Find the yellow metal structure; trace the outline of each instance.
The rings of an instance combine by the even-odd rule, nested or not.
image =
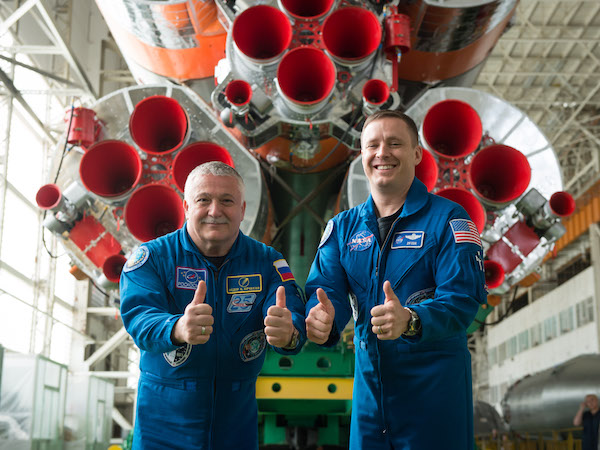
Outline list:
[[[314,400],[352,400],[353,378],[324,378],[317,377],[313,378],[295,377],[258,377],[256,385],[256,395],[257,399],[291,399]]]

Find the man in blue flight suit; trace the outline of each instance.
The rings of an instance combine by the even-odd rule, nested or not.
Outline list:
[[[186,180],[184,207],[188,222],[179,230],[142,245],[125,265],[121,279],[121,314],[126,328],[141,351],[140,369],[133,449],[258,449],[255,383],[264,360],[267,342],[280,353],[298,353],[304,341],[304,298],[284,258],[273,249],[244,235],[239,229],[245,209],[243,180],[234,169],[220,162],[210,162],[195,168]]]
[[[481,241],[477,230],[462,207],[445,199],[428,193],[424,185],[415,178],[415,168],[422,158],[416,125],[409,117],[396,111],[379,111],[365,120],[361,138],[363,169],[370,183],[371,195],[365,203],[337,215],[327,224],[306,284],[307,304],[306,332],[309,339],[325,346],[335,345],[352,313],[355,321],[355,345],[356,359],[350,443],[350,449],[428,450],[432,449],[463,450],[473,449],[473,411],[470,355],[467,346],[465,330],[474,318],[480,304],[487,301]]]

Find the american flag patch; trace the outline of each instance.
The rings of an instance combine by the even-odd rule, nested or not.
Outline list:
[[[472,243],[477,245],[482,246],[479,233],[476,226],[471,220],[463,219],[455,219],[450,221],[450,225],[453,231],[454,239],[456,243]]]
[[[296,281],[287,262],[285,259],[276,260],[273,264],[275,268],[280,276],[282,281],[288,281],[292,280]]]

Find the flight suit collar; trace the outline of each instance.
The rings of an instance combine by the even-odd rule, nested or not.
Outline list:
[[[187,230],[187,220],[179,231],[179,239],[182,246],[185,250],[196,254],[200,256],[205,259],[203,254],[199,250],[196,245],[191,238]],[[227,255],[227,259],[231,259],[231,258],[236,256],[239,250],[243,236],[244,236],[240,229],[238,235]]]
[[[404,217],[412,215],[416,213],[426,205],[428,201],[427,189],[423,183],[415,177],[409,189],[400,217]],[[368,200],[363,205],[361,216],[368,220],[371,219],[376,221],[377,218],[375,205],[371,195],[370,194]]]

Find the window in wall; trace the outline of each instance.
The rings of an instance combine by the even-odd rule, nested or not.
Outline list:
[[[523,332],[519,333],[518,338],[518,352],[522,352],[530,348],[529,330],[524,330]]]
[[[564,334],[569,332],[573,330],[575,326],[574,313],[574,307],[572,306],[560,312],[559,317],[560,334]]]
[[[507,341],[507,358],[511,358],[517,354],[517,338],[518,337],[514,336]]]
[[[592,297],[590,297],[576,304],[577,326],[580,327],[584,325],[593,321],[594,319],[594,312],[593,310],[594,306]]]
[[[488,355],[488,361],[490,366],[492,366],[498,363],[498,348],[496,347],[494,347],[490,349]]]
[[[544,320],[543,325],[543,342],[549,341],[557,337],[557,319],[555,315]]]
[[[541,344],[542,340],[541,339],[541,324],[536,324],[529,330],[530,334],[530,337],[531,347],[534,347]]]
[[[498,356],[499,364],[502,364],[506,358],[507,356],[506,342],[502,342],[498,348]]]

